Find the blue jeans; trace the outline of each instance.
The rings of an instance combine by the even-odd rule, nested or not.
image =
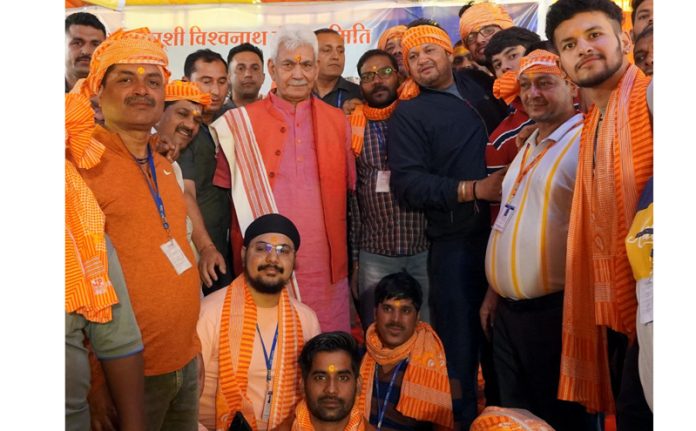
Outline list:
[[[423,293],[423,301],[420,311],[420,320],[430,323],[430,319],[428,295],[429,291],[429,282],[427,270],[428,262],[428,253],[424,252],[409,256],[394,257],[375,254],[360,250],[359,255],[359,312],[362,325],[365,330],[374,320],[374,289],[382,278],[390,274],[405,271],[415,278],[421,285]]]
[[[145,376],[145,407],[147,431],[198,431],[198,401],[199,397],[198,378],[198,362],[195,356],[189,363],[179,370],[164,374],[152,376]]]
[[[488,286],[484,268],[487,234],[473,239],[453,239],[435,240],[431,242],[430,257],[431,283],[431,306],[434,326],[444,345],[449,374],[452,379],[458,379],[461,385],[463,409],[459,412],[455,412],[455,421],[461,421],[462,429],[468,430],[477,413],[477,377],[480,347],[483,335],[478,313]]]

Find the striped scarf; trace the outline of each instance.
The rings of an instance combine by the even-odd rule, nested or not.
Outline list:
[[[94,126],[93,112],[87,98],[78,94],[66,94],[65,101],[66,148],[69,154],[65,161],[65,307],[67,313],[77,312],[90,321],[101,323],[109,322],[112,318],[112,305],[118,303],[118,298],[108,277],[108,267],[106,245],[104,234],[105,217],[95,197],[78,172],[75,165],[87,169],[99,163],[104,147],[90,138]]]
[[[646,100],[646,88],[650,81],[636,66],[630,65],[611,96],[599,131],[599,109],[595,106],[586,118],[581,138],[578,167],[569,227],[563,324],[561,375],[558,394],[560,399],[579,402],[592,411],[612,412],[614,407],[610,383],[607,355],[606,327],[631,336],[635,333],[636,300],[635,285],[624,245],[624,241],[635,213],[639,195],[653,171],[652,149],[653,145],[651,121]],[[596,141],[596,155],[592,154]]]
[[[405,416],[421,421],[435,423],[437,429],[452,429],[454,425],[450,384],[447,371],[444,349],[441,341],[430,325],[424,322],[419,322],[413,336],[403,344],[394,349],[383,347],[376,330],[375,322],[366,331],[366,345],[368,353],[361,364],[360,376],[362,388],[358,403],[360,409],[364,411],[366,417],[370,416],[372,395],[376,365],[387,366],[394,365],[406,358],[409,359],[401,387],[400,399],[395,409]]]
[[[493,88],[493,93],[495,97],[504,101],[507,105],[511,104],[519,95],[520,89],[516,71],[508,71],[494,81]]]
[[[384,121],[390,118],[398,103],[397,99],[391,104],[384,108],[374,108],[364,105],[358,105],[350,116],[350,123],[352,132],[351,145],[355,157],[357,157],[361,154],[364,143],[364,136],[367,120],[374,121]]]
[[[216,397],[216,430],[227,431],[236,412],[240,410],[254,431],[258,429],[252,403],[247,397],[248,373],[253,349],[257,319],[256,306],[250,293],[244,276],[240,276],[228,287],[224,301],[221,316],[220,336],[219,375]],[[297,312],[290,301],[287,289],[283,288],[278,308],[278,348],[273,365],[272,401],[268,425],[268,429],[273,429],[289,416],[301,398],[300,385],[300,374],[297,360],[304,344],[301,323]]]
[[[311,421],[310,413],[305,400],[302,400],[297,406],[295,411],[296,417],[291,429],[291,431],[314,431],[315,429]],[[360,409],[354,406],[350,413],[348,422],[344,428],[344,431],[365,431],[365,420]]]

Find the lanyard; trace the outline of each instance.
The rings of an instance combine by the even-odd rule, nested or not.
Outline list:
[[[379,381],[378,377],[379,367],[378,363],[374,375],[375,381],[374,385],[376,389],[377,395],[378,418],[377,429],[379,431],[381,430],[382,425],[387,408],[388,403],[397,375],[405,366],[408,361],[408,357],[399,363],[392,372],[391,379],[386,393],[385,398],[381,406],[380,407]]]
[[[342,109],[342,93],[341,89],[337,89],[337,108]]]
[[[522,181],[526,175],[533,167],[537,165],[549,149],[558,142],[563,140],[567,133],[575,129],[581,122],[579,122],[572,126],[557,140],[553,141],[543,150],[526,166],[526,162],[529,151],[531,147],[531,143],[526,146],[520,166],[520,169],[516,177],[509,197],[507,203],[511,203],[517,192]]]
[[[387,165],[387,161],[388,157],[385,139],[384,136],[374,121],[369,121],[368,123],[371,130],[372,128],[372,135],[377,139],[379,150],[379,155],[383,155],[382,159],[382,167]]]
[[[148,162],[153,183],[154,183],[154,187],[148,179],[145,173],[140,169],[139,169],[145,178],[148,188],[159,213],[163,227],[169,236],[171,237],[169,226],[167,219],[163,202],[159,191],[154,160],[150,146],[147,146],[148,156]]]
[[[270,355],[268,353],[259,328],[258,323],[256,325],[257,332],[259,336],[262,345],[264,357],[266,363],[266,367],[267,371],[266,379],[268,383],[271,381],[271,376],[272,364],[275,351],[277,343],[278,333],[278,326],[276,326],[275,333],[272,344],[271,348]]]

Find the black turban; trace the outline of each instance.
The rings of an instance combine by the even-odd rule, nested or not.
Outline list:
[[[285,235],[291,239],[294,245],[295,251],[299,250],[300,242],[300,236],[298,231],[292,221],[283,215],[273,213],[261,216],[252,222],[245,231],[243,244],[246,248],[252,240],[260,235],[268,233],[279,233]]]

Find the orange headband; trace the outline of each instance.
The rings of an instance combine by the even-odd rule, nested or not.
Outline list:
[[[88,97],[97,94],[104,76],[108,68],[115,64],[150,64],[160,66],[166,82],[171,74],[167,68],[168,58],[163,45],[146,27],[131,30],[119,29],[102,42],[93,53],[90,65],[90,71],[81,91]]]
[[[378,49],[385,50],[386,46],[390,39],[395,38],[401,38],[408,28],[404,25],[396,25],[384,31],[380,37],[378,43]]]
[[[165,101],[188,100],[206,107],[211,104],[211,97],[209,93],[203,93],[195,83],[178,80],[175,80],[168,83],[165,90]]]
[[[469,53],[470,52],[467,48],[462,45],[457,45],[453,52],[455,56],[463,56]]]
[[[537,49],[527,55],[520,60],[520,66],[517,75],[518,80],[523,73],[532,74],[550,74],[562,77],[564,76],[559,66],[559,57],[551,52],[545,50]]]
[[[411,28],[406,31],[403,36],[401,42],[404,60],[405,58],[404,65],[408,71],[408,60],[409,51],[414,48],[426,44],[434,44],[443,47],[446,52],[451,54],[453,51],[451,40],[448,34],[442,29],[434,26],[426,25],[420,25]]]
[[[490,3],[479,3],[472,6],[464,12],[460,19],[459,28],[461,39],[464,40],[472,32],[478,31],[483,27],[489,25],[498,25],[502,29],[506,29],[514,25],[510,16],[504,8],[496,4]]]

